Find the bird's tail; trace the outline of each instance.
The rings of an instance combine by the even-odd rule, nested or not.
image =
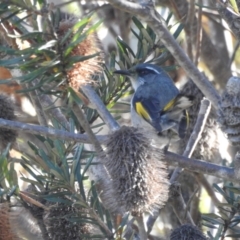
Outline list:
[[[189,124],[189,118],[187,110],[190,106],[192,106],[194,98],[193,96],[187,96],[179,94],[174,100],[173,100],[169,103],[167,108],[165,108],[161,115],[161,119],[167,119],[167,121],[162,121],[162,123],[167,122],[168,122],[170,128],[170,123],[176,123],[173,125],[175,125],[172,129],[177,132],[180,138],[184,138],[185,135]],[[163,126],[163,129],[165,130],[169,127],[167,126]]]

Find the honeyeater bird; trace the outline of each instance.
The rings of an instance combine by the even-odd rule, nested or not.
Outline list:
[[[189,120],[187,110],[193,103],[193,96],[185,96],[181,94],[168,74],[163,69],[156,65],[144,63],[135,66],[128,70],[118,70],[113,73],[124,75],[130,78],[133,87],[135,91],[131,101],[131,117],[132,125],[144,129],[154,139],[161,142],[163,144],[167,144],[171,141],[175,141],[184,138],[188,125]]]

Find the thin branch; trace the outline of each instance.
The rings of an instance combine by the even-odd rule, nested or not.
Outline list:
[[[210,197],[212,200],[215,206],[219,206],[220,204],[220,202],[216,196],[214,191],[212,187],[207,180],[203,174],[199,173],[194,173],[194,175],[199,184],[201,184],[207,192]]]
[[[190,197],[186,205],[186,207],[184,215],[185,216],[184,219],[187,217],[187,214],[190,208],[191,203],[193,200],[195,196],[200,189],[199,190],[199,185],[194,191]]]
[[[70,125],[65,116],[64,116],[59,108],[57,108],[52,100],[48,95],[40,93],[40,92],[36,90],[34,91],[29,92],[30,96],[34,99],[39,99],[41,107],[44,110],[49,114],[51,115],[51,118],[53,118],[57,119],[58,122],[62,124],[62,125],[66,130],[70,130]],[[37,85],[39,84],[39,80],[37,79],[36,79],[32,81],[32,85]],[[35,106],[36,109],[39,106]],[[39,115],[38,113],[37,116]],[[45,126],[47,126],[46,124]],[[37,112],[37,109],[36,110]],[[45,113],[44,114],[45,116]]]
[[[183,67],[188,75],[194,82],[197,86],[203,93],[212,103],[217,110],[218,104],[220,97],[216,90],[209,81],[196,67],[188,57],[183,50],[176,41],[171,34],[164,26],[160,18],[156,17],[160,14],[157,13],[152,5],[141,5],[124,0],[108,0],[109,3],[116,7],[121,9],[134,15],[140,16],[155,32],[161,40],[162,42],[175,58],[180,66]]]
[[[229,61],[229,66],[231,69],[231,66],[235,58],[235,57],[240,45],[240,40],[238,40],[234,47],[234,48],[233,52]]]
[[[40,94],[42,95],[39,95],[39,99],[40,99],[43,106],[46,110],[47,113],[50,113],[51,117],[57,119],[58,122],[62,124],[62,125],[66,130],[70,130],[70,125],[66,118],[62,113],[60,109],[56,107],[49,95],[44,94]]]
[[[40,125],[44,126],[48,126],[48,122],[44,111],[39,99],[37,90],[33,90],[35,91],[30,91],[29,94],[31,101],[37,114],[38,122],[39,120]],[[29,83],[27,84],[23,84],[28,88],[29,88],[33,87],[33,83]]]
[[[203,130],[206,123],[207,118],[210,112],[211,106],[210,101],[206,99],[201,100],[201,104],[197,120],[186,147],[183,156],[187,157],[191,157],[200,138]],[[194,224],[194,223],[185,203],[180,190],[179,191],[178,197],[174,198],[171,202],[174,212],[179,215],[177,215],[179,220],[181,219],[181,223],[184,220],[186,216],[186,221],[189,223]],[[174,171],[170,179],[170,182],[173,183],[176,181],[183,169],[179,167],[174,170]],[[179,205],[181,206],[181,210],[180,212]]]
[[[75,194],[76,193],[74,187],[73,189],[69,191],[72,191],[75,196],[79,201],[80,204],[81,202],[85,209],[86,208],[89,215],[96,221],[98,225],[106,234],[107,239],[113,239],[113,233],[111,231],[101,218],[93,207],[89,206],[90,205],[83,200],[81,195]]]
[[[189,171],[194,172],[198,172],[204,174],[215,176],[221,179],[226,179],[230,181],[237,182],[239,182],[239,179],[235,176],[234,169],[235,168],[232,168],[226,167],[211,163],[200,160],[192,159],[186,158],[188,157],[181,156],[171,152],[166,152],[165,155],[165,160],[168,165],[184,168]]]
[[[239,22],[240,24],[239,15],[240,17],[239,13],[234,12],[233,10],[226,6],[225,5],[224,3],[220,3],[219,1],[218,5],[219,3],[218,11],[220,15],[227,23],[229,27],[235,36],[238,40],[239,42],[240,38],[240,33]]]
[[[221,41],[221,46],[214,44],[212,40],[208,35],[206,31],[202,27],[202,33],[201,56],[201,61],[205,63],[207,67],[214,77],[215,81],[218,83],[221,88],[225,87],[226,81],[232,74],[230,69],[226,63],[227,47],[225,43],[225,39],[222,43]],[[179,21],[183,23],[186,34],[190,33],[190,25],[186,24],[185,20],[187,12],[189,1],[187,0],[171,0],[171,4],[173,7],[174,12]],[[197,37],[197,19],[195,16],[194,20],[195,32],[194,36]],[[214,25],[218,24],[220,29],[224,27],[215,21],[214,15],[211,20],[214,21]],[[221,53],[218,51],[219,46],[222,50]],[[222,34],[220,34],[221,39],[224,39]],[[194,39],[194,43],[197,43],[196,39]],[[213,10],[210,12],[213,13]],[[219,14],[216,15],[219,16]]]
[[[78,118],[80,122],[82,127],[83,127],[89,138],[91,142],[94,146],[97,153],[99,153],[103,151],[103,150],[96,136],[93,132],[83,112],[80,106],[77,106],[78,110],[77,112],[79,116],[79,118]]]
[[[139,215],[141,216],[135,216],[135,220],[136,220],[138,224],[139,234],[140,239],[147,239],[147,233],[145,229],[143,217],[143,215]]]
[[[211,106],[211,105],[209,101],[210,100],[204,99],[201,102],[201,104],[197,120],[188,142],[188,143],[183,154],[183,156],[187,157],[191,157],[194,150],[197,144],[200,139],[202,132],[206,123],[206,121],[210,112]],[[172,183],[176,181],[182,171],[182,168],[179,168],[175,169],[171,177],[170,182]]]
[[[197,32],[196,49],[196,53],[194,59],[194,63],[197,67],[199,59],[201,52],[202,36],[202,8],[203,7],[199,7],[198,12],[197,28]],[[199,6],[203,5],[202,4],[202,0],[199,0],[198,2]]]
[[[82,89],[90,101],[96,108],[96,109],[103,120],[112,132],[113,131],[117,130],[121,127],[119,125],[109,112],[104,104],[100,98],[91,86],[87,85],[83,86],[82,85]]]
[[[192,26],[194,21],[195,15],[195,0],[193,0],[189,2],[188,13],[186,23],[190,25],[191,26],[190,29],[190,35],[186,35],[187,45],[187,49],[188,55],[191,60],[193,60],[193,48],[192,50],[193,43],[192,45],[193,39],[194,30],[193,32],[193,26]]]
[[[214,176],[231,181],[235,182],[239,182],[239,177],[238,179],[234,172],[234,168],[230,168],[203,161],[203,160],[190,159],[186,157],[166,151],[165,153],[165,157],[164,161],[166,161],[168,165],[172,165],[172,166],[184,168],[189,171],[193,172],[197,172]],[[36,134],[48,136],[57,139],[63,139],[67,141],[72,141],[86,143],[91,143],[87,135],[83,134],[79,134],[71,133],[66,131],[49,128],[37,125],[34,125],[12,121],[0,118],[0,126],[9,129],[13,129],[17,131],[24,131],[32,134]],[[97,135],[96,137],[101,144],[104,144],[108,136],[106,135]],[[160,151],[162,155],[162,150],[156,149],[156,151]]]
[[[109,230],[107,226],[99,216],[93,208],[89,208],[89,212],[90,216],[94,218],[102,229],[104,230],[108,237],[108,239],[113,239],[113,233]]]
[[[170,193],[171,197],[170,198],[170,202],[173,207],[173,210],[176,215],[178,219],[181,224],[189,223],[193,225],[195,225],[195,224],[192,219],[190,214],[187,210],[187,208],[181,192],[181,189],[180,184],[172,184],[170,189]]]
[[[67,132],[68,131],[59,130],[52,128],[45,127],[37,125],[22,123],[16,121],[12,121],[0,118],[0,127],[11,129],[18,131],[23,131],[27,133],[36,134],[51,137],[55,139],[62,139],[68,141],[72,141],[84,143],[91,143],[91,142],[87,135],[83,134],[79,134]],[[102,136],[97,136],[98,141],[102,143],[106,140],[107,136],[100,135]]]

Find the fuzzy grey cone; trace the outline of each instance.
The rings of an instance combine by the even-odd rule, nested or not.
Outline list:
[[[101,158],[111,178],[109,185],[105,192],[102,195],[107,208],[111,211],[116,212],[126,212],[139,213],[147,211],[152,211],[157,208],[163,207],[168,199],[169,182],[167,178],[167,174],[166,165],[160,161],[163,155],[150,145],[150,141],[138,128],[124,126],[119,130],[110,135],[106,143],[106,148]],[[115,191],[115,195],[111,193]]]
[[[72,206],[61,203],[56,203],[58,204],[52,204],[50,210],[45,212],[44,217],[44,222],[48,233],[49,239],[63,240],[64,239],[80,240],[85,239],[84,234],[85,236],[90,233],[91,229],[91,225],[90,224],[82,223],[74,223],[67,220],[67,217],[71,216],[71,217],[80,215],[79,214],[78,209],[73,207]],[[83,221],[84,223],[84,218]]]
[[[0,94],[0,118],[6,119],[9,120],[15,120],[16,118],[14,112],[14,104],[12,100],[7,96],[3,94]],[[6,148],[8,144],[9,143],[13,143],[16,141],[17,133],[15,130],[8,129],[0,127],[0,151]]]
[[[208,118],[204,129],[202,133],[201,138],[198,143],[192,156],[193,158],[200,159],[205,159],[206,161],[217,162],[222,158],[219,153],[218,130],[218,125],[216,121],[216,114],[214,108],[212,108]],[[183,87],[181,93],[185,95],[190,95],[194,96],[194,104],[188,109],[189,121],[189,126],[185,138],[181,141],[179,141],[179,153],[182,154],[187,144],[189,138],[192,132],[195,125],[200,107],[201,101],[204,96],[194,83],[190,79]]]
[[[175,229],[174,230],[171,234],[170,236],[170,240],[207,240],[207,239],[201,231],[195,226],[189,224],[185,224]]]
[[[228,81],[225,90],[222,95],[220,104],[219,105],[218,116],[218,120],[221,125],[222,130],[227,134],[228,138],[233,145],[240,145],[240,91],[240,78],[236,77],[231,77]]]

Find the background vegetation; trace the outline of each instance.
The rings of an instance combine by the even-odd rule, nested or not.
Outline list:
[[[239,193],[239,129],[240,90],[239,67],[239,20],[240,2],[236,0],[230,1],[193,0],[147,1],[132,2],[120,0],[98,1],[86,1],[0,0],[0,150],[0,239],[164,239],[236,239],[240,237]],[[134,205],[134,212],[128,203],[118,202],[115,195],[117,175],[110,175],[121,168],[110,168],[109,157],[121,161],[121,151],[116,159],[115,141],[120,135],[112,135],[120,129],[124,133],[123,125],[130,125],[130,101],[133,91],[127,78],[112,75],[115,69],[126,69],[144,62],[155,63],[166,70],[184,94],[195,95],[195,101],[189,112],[191,120],[188,134],[184,140],[174,145],[166,153],[153,149],[144,142],[147,151],[151,150],[157,154],[162,165],[151,160],[142,171],[163,177],[162,185],[171,183],[168,200],[163,209],[138,213]],[[154,172],[155,166],[164,170],[165,161],[168,166],[168,172]],[[150,210],[148,197],[142,209]],[[128,183],[118,184],[124,192]],[[159,189],[153,183],[148,188]],[[106,200],[104,192],[109,193]]]

